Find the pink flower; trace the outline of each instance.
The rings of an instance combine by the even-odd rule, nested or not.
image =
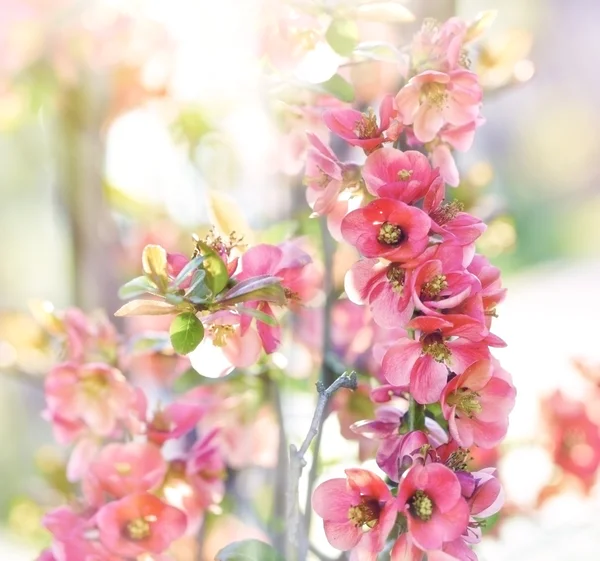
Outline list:
[[[199,405],[181,401],[177,401],[168,405],[166,408],[157,410],[153,415],[152,419],[148,422],[146,430],[148,439],[156,444],[161,445],[168,440],[180,438],[193,429],[203,414],[203,408]]]
[[[395,99],[399,112],[402,116],[404,125],[413,125],[414,134],[418,140],[424,143],[432,141],[444,125],[464,126],[477,119],[482,98],[482,90],[475,73],[462,69],[457,69],[447,73],[431,70],[427,70],[413,77],[400,91]]]
[[[506,434],[508,426],[508,415],[514,405],[516,392],[509,380],[503,378],[496,372],[490,360],[481,360],[471,365],[461,374],[450,381],[442,393],[441,401],[444,417],[448,420],[450,433],[460,446],[467,448],[474,444],[486,448],[492,448],[500,442]]]
[[[410,386],[410,391],[419,403],[432,403],[438,400],[446,384],[449,367],[453,372],[461,373],[474,362],[481,359],[489,358],[488,342],[484,340],[487,331],[476,321],[466,316],[447,316],[443,318],[422,316],[412,320],[409,326],[421,332],[419,340],[402,339],[386,352],[382,364],[382,374],[393,386]]]
[[[383,133],[389,128],[391,119],[395,113],[393,96],[386,96],[382,101],[379,112],[380,122],[378,126],[376,116],[372,110],[365,114],[353,109],[333,109],[326,111],[323,115],[323,119],[330,130],[353,146],[359,146],[368,154],[372,152],[387,140]]]
[[[53,536],[55,542],[52,547],[53,557],[59,561],[65,561],[89,559],[97,559],[101,561],[117,561],[121,559],[108,552],[98,540],[94,520],[89,514],[75,512],[68,507],[62,506],[51,511],[44,516],[43,525]]]
[[[101,488],[111,496],[120,498],[131,493],[148,491],[158,488],[163,481],[167,471],[167,465],[158,447],[151,443],[137,442],[130,442],[125,444],[115,443],[109,444],[102,449],[91,465],[91,473]]]
[[[408,204],[412,204],[425,196],[434,182],[437,184],[442,182],[438,169],[433,170],[426,156],[416,151],[403,152],[393,148],[389,147],[379,149],[368,156],[362,170],[362,174],[368,191],[377,197],[389,198],[401,201]]]
[[[482,298],[482,303],[486,320],[486,325],[489,329],[493,317],[495,316],[496,308],[504,299],[506,295],[506,289],[502,288],[502,282],[500,276],[500,270],[489,263],[488,259],[484,256],[476,254],[468,267],[468,271],[476,276],[479,280],[482,286],[480,294]]]
[[[441,244],[437,249],[433,258],[417,268],[412,277],[412,301],[417,310],[424,314],[441,316],[443,312],[448,312],[460,304],[472,293],[480,293],[481,286],[476,276],[465,270],[462,263],[463,255],[463,248],[457,245]]]
[[[176,540],[184,534],[187,522],[185,514],[180,510],[166,504],[156,497],[148,493],[136,493],[103,506],[96,515],[97,524],[100,531],[100,541],[112,552],[126,558],[139,556],[145,553],[158,554],[163,552]]]
[[[304,181],[307,187],[307,201],[316,215],[328,215],[334,211],[342,191],[347,188],[356,189],[360,184],[360,167],[354,164],[345,164],[339,161],[333,152],[314,134],[308,132],[308,138],[311,146],[307,155],[305,177]]]
[[[459,538],[466,529],[469,521],[469,508],[461,493],[461,486],[455,474],[443,464],[431,463],[424,465],[415,464],[405,475],[399,484],[397,499],[398,509],[405,514],[408,524],[408,531],[413,542],[420,548],[424,550],[436,550],[441,549],[443,543]]]
[[[370,471],[359,469],[347,469],[345,478],[331,479],[319,485],[313,493],[312,504],[315,511],[324,521],[325,533],[330,544],[340,550],[349,550],[355,548],[371,553],[376,553],[382,550],[389,533],[394,525],[397,512],[392,495],[384,481]]]
[[[446,183],[454,187],[458,186],[460,180],[458,170],[451,150],[467,151],[471,147],[474,137],[476,129],[480,126],[485,123],[485,118],[478,117],[473,121],[461,126],[446,125],[440,131],[437,136],[428,147],[433,166],[438,167],[441,175]]]
[[[356,262],[346,274],[345,279],[345,290],[349,299],[356,304],[369,304],[375,322],[384,328],[405,327],[412,317],[414,306],[411,295],[412,270],[403,265],[388,262],[377,259],[363,259]]]
[[[468,25],[461,18],[454,17],[441,24],[432,20],[427,20],[419,31],[414,37],[411,46],[411,68],[416,73],[428,70],[434,70],[442,72],[449,72],[465,65],[463,61],[463,46]]]
[[[129,408],[136,398],[134,389],[130,386],[120,371],[103,363],[90,363],[79,365],[72,363],[63,363],[54,367],[47,376],[45,383],[45,391],[48,410],[51,417],[58,413],[61,419],[68,423],[82,422],[99,436],[109,436],[117,427],[117,423],[127,417]]]
[[[350,212],[342,222],[342,235],[346,241],[357,248],[364,257],[382,257],[395,262],[407,261],[416,257],[424,251],[429,241],[428,235],[431,226],[431,222],[425,213],[420,209],[392,199],[376,199],[363,208]]]

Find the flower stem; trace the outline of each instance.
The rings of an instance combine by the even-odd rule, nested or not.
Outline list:
[[[351,371],[340,376],[328,388],[320,381],[316,383],[319,396],[317,404],[308,433],[298,449],[294,444],[290,444],[290,454],[287,493],[286,534],[286,561],[297,561],[305,558],[308,547],[308,540],[303,540],[304,544],[300,542],[300,526],[305,527],[307,533],[309,529],[302,523],[298,499],[298,493],[299,481],[306,462],[304,457],[312,442],[319,432],[329,399],[339,388],[357,389],[357,377],[355,372]]]
[[[409,431],[421,430],[425,430],[425,406],[417,403],[412,396],[409,397],[408,420],[408,425]]]

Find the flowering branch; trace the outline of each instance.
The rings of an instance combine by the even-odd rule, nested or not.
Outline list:
[[[320,428],[327,404],[331,396],[340,388],[357,389],[357,377],[355,371],[341,375],[328,388],[320,381],[316,383],[319,397],[309,430],[299,449],[294,444],[290,444],[290,462],[287,495],[287,530],[286,559],[292,561],[299,558],[299,537],[300,515],[298,500],[298,489],[301,473],[306,464],[304,457]]]

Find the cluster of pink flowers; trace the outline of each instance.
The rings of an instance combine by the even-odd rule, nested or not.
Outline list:
[[[54,335],[60,335],[67,359],[53,367],[45,379],[46,419],[51,422],[57,441],[72,446],[66,477],[80,488],[80,497],[70,505],[57,508],[45,515],[44,524],[54,537],[53,545],[39,557],[44,561],[77,561],[87,559],[102,561],[146,559],[167,560],[170,547],[177,539],[197,533],[207,510],[219,503],[224,496],[226,467],[238,468],[249,462],[272,467],[277,458],[269,459],[260,444],[266,438],[269,450],[276,451],[277,431],[267,407],[257,407],[254,425],[245,420],[244,394],[220,386],[197,388],[175,397],[165,406],[151,404],[150,394],[132,383],[131,372],[141,368],[129,345],[121,344],[113,327],[104,319],[92,319],[75,309],[53,318]],[[287,306],[295,307],[313,295],[319,280],[309,267],[312,259],[296,243],[252,246],[240,258],[231,258],[229,249],[218,242],[207,249],[207,256],[221,260],[222,285],[217,291],[213,276],[213,292],[194,289],[209,273],[184,255],[164,253],[165,272],[160,269],[162,254],[154,245],[145,260],[149,278],[142,286],[181,298],[187,295],[186,307],[194,299],[203,309],[198,312],[207,333],[207,342],[223,350],[232,367],[254,365],[263,350],[271,354],[279,344],[279,329],[273,308],[272,288],[274,278]],[[162,301],[138,301],[132,309],[144,312]],[[173,375],[156,380],[168,397]],[[261,430],[262,438],[248,439],[248,430]],[[168,291],[174,282],[180,294]],[[176,370],[174,361],[169,361],[170,369]],[[141,364],[152,368],[151,360]],[[169,356],[157,351],[154,355]]]
[[[314,510],[323,518],[328,539],[335,548],[353,551],[353,559],[376,559],[388,541],[394,540],[393,561],[450,560],[471,561],[477,557],[468,546],[480,540],[482,520],[499,510],[503,497],[494,470],[468,471],[469,447],[493,448],[504,438],[516,394],[510,376],[490,354],[490,347],[504,346],[504,342],[490,331],[496,307],[505,297],[498,270],[474,250],[476,240],[486,229],[481,220],[467,213],[457,201],[445,200],[445,183],[456,184],[458,179],[449,148],[468,148],[478,123],[482,92],[476,75],[465,68],[464,42],[467,25],[453,18],[441,26],[427,23],[413,42],[411,70],[413,74],[395,98],[389,96],[381,103],[380,118],[350,109],[331,111],[323,116],[328,127],[350,145],[362,148],[367,158],[362,166],[341,162],[331,150],[313,136],[307,166],[308,201],[316,213],[337,217],[342,238],[363,256],[346,274],[345,287],[348,298],[356,304],[368,306],[375,324],[389,335],[378,337],[373,373],[381,384],[370,392],[377,418],[353,424],[354,432],[377,441],[376,461],[389,480],[387,484],[375,474],[361,469],[346,470],[346,478],[327,481],[314,490]],[[349,210],[344,194],[351,190],[362,191],[361,207]],[[415,150],[400,150],[403,145],[420,148],[431,156]]]

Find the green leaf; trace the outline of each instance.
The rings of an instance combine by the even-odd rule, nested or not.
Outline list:
[[[229,277],[226,265],[214,249],[202,241],[198,241],[197,244],[202,249],[204,260],[202,265],[206,273],[206,284],[215,296],[221,292],[226,287]]]
[[[277,319],[257,309],[240,306],[238,307],[240,314],[251,316],[264,323],[271,326],[277,326],[278,324]]]
[[[139,276],[129,281],[120,287],[118,293],[119,298],[124,300],[137,297],[148,293],[155,294],[157,293],[157,287],[147,276]]]
[[[175,351],[180,354],[187,354],[195,349],[200,343],[204,336],[204,327],[201,321],[197,318],[195,314],[191,312],[185,312],[175,317],[171,324],[169,332],[171,342]]]
[[[231,543],[219,551],[215,557],[215,561],[284,561],[284,559],[271,545],[258,540],[251,539]]]
[[[279,305],[285,305],[287,302],[285,292],[278,277],[267,275],[263,275],[241,281],[232,288],[215,300],[218,304],[227,305],[257,300],[270,302]]]
[[[195,270],[199,268],[203,261],[204,257],[200,255],[191,260],[182,268],[180,272],[174,280],[173,285],[175,287],[179,287],[182,282]]]
[[[354,93],[352,85],[338,74],[336,74],[326,82],[318,84],[321,90],[341,100],[349,103],[354,100]]]
[[[343,56],[349,56],[357,45],[359,36],[358,27],[354,21],[343,19],[334,19],[328,28],[325,36],[327,41],[334,51]]]
[[[200,297],[205,300],[211,293],[210,289],[206,285],[206,271],[202,269],[197,270],[192,278],[189,286],[186,291],[185,295],[189,298],[193,298]]]

